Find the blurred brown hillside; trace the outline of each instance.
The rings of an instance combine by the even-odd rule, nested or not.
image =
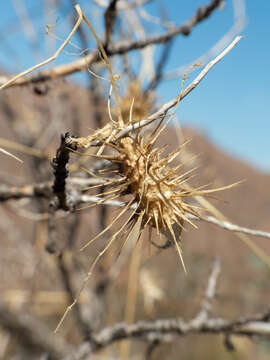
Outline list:
[[[218,285],[218,294],[214,304],[215,315],[231,317],[255,313],[266,309],[270,301],[270,269],[265,265],[232,233],[203,222],[196,222],[198,229],[187,226],[183,238],[183,250],[188,273],[185,277],[174,249],[160,250],[149,248],[147,241],[144,242],[136,314],[136,319],[150,319],[180,316],[187,318],[194,315],[204,290],[213,258],[219,256],[222,264],[221,275]],[[96,120],[98,112],[104,124],[106,116],[106,102],[97,104],[95,98],[87,91],[65,81],[4,90],[0,96],[0,138],[17,143],[8,148],[2,140],[1,146],[23,159],[23,165],[0,153],[0,183],[17,186],[53,180],[50,159],[55,155],[62,133],[69,132],[74,135],[85,136],[98,126]],[[42,319],[52,330],[65,308],[65,297],[56,255],[47,253],[45,249],[48,234],[47,219],[48,203],[43,199],[22,199],[3,202],[0,211],[0,265],[1,277],[0,281],[1,301],[13,311],[30,313]],[[227,155],[208,141],[207,137],[191,129],[183,129],[184,138],[193,140],[185,147],[184,158],[191,158],[192,154],[201,154],[191,164],[199,167],[194,182],[201,185],[210,183],[213,187],[226,185],[245,179],[242,184],[217,194],[218,200],[209,200],[234,223],[256,229],[270,231],[270,199],[269,194],[270,176],[254,169],[248,165]],[[107,255],[96,269],[82,300],[86,318],[96,323],[97,328],[123,320],[124,307],[128,276],[128,256],[113,282],[106,283],[106,274],[115,264],[115,256]],[[67,254],[65,262],[74,262],[74,277],[75,287],[79,287],[94,251],[102,246],[106,238],[100,239],[95,246],[89,247],[85,253],[79,254],[76,250],[100,230],[97,211],[93,208],[67,215],[63,211],[57,222],[59,233],[57,240],[61,249],[70,241],[75,252]],[[232,359],[232,355],[224,349],[222,336],[192,336],[178,340],[176,346],[162,345],[153,355],[153,359],[179,359],[179,352],[182,359]],[[262,340],[257,347],[251,341],[232,338],[237,350],[237,359],[269,359],[270,350]],[[74,319],[71,315],[64,325],[62,333],[72,342],[79,342],[80,335],[73,331]],[[170,126],[160,141],[165,143],[169,138],[172,145],[177,144],[176,129]],[[270,242],[266,239],[251,238],[270,256]],[[7,346],[6,354],[11,360],[16,340],[12,339]],[[97,301],[99,310],[91,312],[93,301]],[[71,164],[76,164],[79,158],[72,154]],[[73,175],[78,177],[80,167],[74,167]],[[16,150],[17,144],[26,145],[27,149]],[[93,300],[93,292],[100,294],[101,298]],[[87,167],[92,159],[87,159],[81,166]],[[27,153],[30,149],[37,149],[34,154]],[[116,211],[109,210],[109,216]],[[72,230],[76,222],[76,232]],[[136,343],[132,346],[144,346]]]

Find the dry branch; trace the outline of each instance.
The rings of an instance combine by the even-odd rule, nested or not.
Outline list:
[[[156,341],[163,343],[172,342],[176,336],[186,336],[190,334],[209,334],[238,335],[250,337],[255,336],[270,337],[270,324],[268,320],[263,319],[267,316],[263,314],[260,319],[253,320],[253,317],[247,318],[244,321],[240,318],[232,321],[221,318],[212,318],[206,321],[201,325],[194,324],[193,320],[189,321],[185,321],[181,318],[166,319],[162,319],[151,322],[143,321],[139,321],[131,325],[123,323],[120,323],[110,327],[105,328],[97,334],[93,336],[97,343],[97,348],[93,349],[90,345],[83,344],[76,352],[84,356],[101,349],[113,343],[126,339],[133,339],[145,341],[152,343]],[[67,360],[75,358],[72,356],[63,358]],[[84,357],[75,357],[77,359],[81,359]],[[270,315],[268,311],[266,315]]]
[[[51,188],[52,184],[52,182],[46,182],[37,184],[32,184],[21,186],[11,186],[3,184],[0,184],[0,201],[5,201],[13,199],[34,198],[43,197],[48,198],[51,196],[52,192]]]
[[[208,63],[200,73],[192,82],[189,86],[185,89],[176,97],[162,106],[158,111],[153,114],[147,119],[141,121],[129,126],[124,129],[118,134],[117,139],[123,137],[131,131],[144,126],[148,125],[154,121],[162,118],[166,115],[168,111],[179,103],[183,99],[192,91],[193,91],[202,80],[212,68],[230,52],[237,43],[241,40],[242,36],[237,36],[228,47],[227,47],[214,59]]]
[[[59,271],[61,275],[62,282],[68,296],[69,300],[67,301],[72,302],[76,296],[76,291],[73,284],[72,279],[72,274],[74,271],[74,269],[71,269],[71,266],[67,266],[64,254],[60,254],[57,258],[57,262]],[[90,326],[85,320],[83,316],[81,307],[79,303],[76,303],[74,307],[74,311],[73,315],[78,326],[84,338],[89,338],[91,334],[91,330]]]
[[[1,184],[0,187],[0,202],[3,201],[27,198],[34,198],[38,197],[51,198],[52,194],[52,186],[53,182],[43,182],[45,183],[31,184],[20,187]],[[212,216],[200,214],[200,218],[193,216],[190,214],[186,216],[191,220],[204,221],[215,225],[229,231],[243,233],[249,235],[261,237],[270,239],[270,232],[248,228],[226,221],[219,220]],[[81,194],[79,189],[73,192],[72,197],[72,202],[75,206],[81,204],[86,204],[90,202],[92,203],[108,205],[109,206],[122,207],[126,206],[126,203],[116,200],[104,200],[98,197],[85,194]],[[92,178],[88,179],[72,177],[66,181],[71,185],[76,186],[106,185],[111,180],[107,179],[102,179]],[[132,207],[135,209],[135,205]]]
[[[79,346],[74,353],[64,358],[64,360],[82,359],[112,344],[120,341],[126,339],[140,340],[151,344],[156,343],[158,344],[171,342],[175,340],[177,336],[187,336],[190,334],[223,334],[224,336],[239,335],[249,337],[257,336],[264,337],[270,337],[270,310],[257,315],[246,317],[241,317],[234,320],[229,320],[218,317],[211,317],[210,313],[217,283],[218,276],[220,272],[220,264],[218,258],[213,262],[213,267],[209,277],[204,297],[201,303],[199,313],[193,319],[186,321],[181,318],[165,319],[161,319],[153,321],[139,321],[133,324],[119,323],[103,329],[99,332],[92,334],[93,343],[86,342]]]
[[[199,74],[180,94],[173,99],[166,103],[156,112],[150,116],[146,119],[137,122],[133,124],[128,126],[121,130],[115,135],[114,140],[117,140],[125,136],[130,132],[148,125],[157,120],[163,119],[167,114],[169,110],[178,105],[181,100],[185,98],[188,94],[194,90],[212,68],[228,54],[241,39],[241,36],[237,36],[231,43],[228,47],[227,47],[214,59],[207,64]],[[97,141],[93,142],[92,134],[88,137],[84,138],[75,138],[71,136],[66,138],[66,145],[74,148],[79,147],[87,148],[90,146],[101,146],[103,142]]]
[[[208,320],[212,307],[212,303],[215,296],[217,282],[221,267],[220,265],[220,261],[217,257],[213,263],[213,265],[211,273],[208,279],[208,284],[205,292],[205,296],[200,305],[201,309],[198,314],[194,319],[193,321],[193,325],[200,326]]]
[[[37,65],[30,69],[10,78],[6,78],[1,77],[1,83],[0,90],[6,87],[29,84],[54,79],[72,74],[73,73],[86,70],[91,64],[100,60],[99,51],[96,50],[83,58],[66,65],[61,65],[48,70],[44,70],[37,73],[37,74],[26,77],[23,76],[47,64],[55,59],[67,44],[68,42],[75,32],[82,19],[78,19],[77,23],[67,39],[52,57]],[[162,35],[159,35],[144,39],[133,41],[123,41],[110,46],[106,49],[108,57],[116,55],[121,55],[130,51],[144,48],[147,46],[155,44],[163,44],[177,35],[181,34],[186,36],[189,35],[193,28],[198,24],[210,16],[212,12],[222,4],[223,0],[211,0],[209,4],[199,8],[190,20],[181,25],[171,29],[166,33]]]
[[[53,194],[52,185],[53,187],[53,181],[44,182],[33,184],[29,184],[21,186],[12,186],[5,184],[0,184],[0,202],[2,202],[10,200],[30,198],[36,198],[40,197],[47,198],[51,198]],[[78,188],[99,185],[105,185],[110,183],[111,179],[103,178],[102,179],[96,178],[87,178],[75,177],[71,177],[66,180],[69,187],[73,186]]]
[[[259,230],[252,229],[234,224],[227,221],[222,221],[217,219],[212,216],[208,216],[206,215],[200,214],[200,217],[196,217],[190,214],[186,214],[187,218],[191,220],[200,220],[208,222],[216,225],[226,230],[234,232],[244,233],[250,235],[261,237],[268,238],[270,239],[270,232],[267,232]],[[100,198],[96,196],[85,195],[79,196],[76,200],[80,203],[87,203],[92,202],[97,204],[102,202],[105,205],[118,207],[122,207],[126,206],[126,203],[116,200],[104,200],[104,201]],[[131,209],[136,208],[136,204],[134,204]]]
[[[30,352],[35,352],[44,353],[48,354],[50,359],[56,360],[64,357],[65,353],[66,355],[70,349],[68,344],[65,343],[64,340],[55,337],[49,328],[48,328],[42,323],[29,315],[25,314],[12,313],[9,309],[0,303],[0,323],[3,328],[10,332],[14,335],[17,334],[17,338],[24,349],[29,349]]]
[[[117,3],[117,10],[126,10],[131,9],[136,7],[140,7],[145,4],[152,1],[153,0],[135,0],[131,2],[127,3],[124,1],[119,0]],[[105,8],[108,6],[108,2],[107,2],[103,0],[93,0],[97,5]]]
[[[104,15],[105,23],[105,39],[104,48],[106,49],[111,42],[112,37],[115,23],[117,15],[117,6],[118,0],[110,0],[109,4],[106,10]]]
[[[233,224],[227,221],[222,221],[212,216],[201,215],[201,220],[214,224],[226,230],[234,232],[244,233],[250,235],[261,237],[268,238],[270,239],[270,233],[265,231],[257,230],[252,229]],[[192,218],[196,220],[200,219],[190,216]]]

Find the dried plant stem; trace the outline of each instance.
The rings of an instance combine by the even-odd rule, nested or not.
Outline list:
[[[204,221],[211,223],[220,227],[226,230],[234,232],[237,232],[250,235],[267,238],[270,239],[270,233],[265,231],[250,229],[251,228],[242,227],[238,225],[232,223],[226,220],[220,220],[215,217],[205,215],[200,218]],[[189,217],[195,220],[200,220],[194,216],[190,215]]]
[[[85,287],[91,276],[96,265],[99,261],[103,255],[104,255],[114,242],[127,224],[131,221],[132,217],[134,216],[137,209],[135,209],[124,223],[113,235],[109,240],[104,248],[98,254],[95,258],[88,271],[86,276],[85,277],[76,297],[72,303],[67,307],[64,313],[56,327],[54,331],[55,333],[59,330],[65,319],[69,313],[77,303]],[[96,237],[93,239],[87,244],[81,249],[83,249],[87,246],[94,240],[98,237]]]
[[[76,31],[82,21],[82,17],[80,16],[68,37],[53,56],[46,60],[22,72],[6,81],[0,86],[0,91],[6,87],[18,85],[23,85],[28,83],[48,80],[69,75],[76,72],[81,71],[99,60],[99,52],[96,50],[83,58],[75,61],[70,64],[61,65],[49,70],[40,71],[37,75],[26,78],[24,76],[37,69],[55,60],[57,57],[68,43]],[[186,36],[189,35],[193,28],[198,24],[210,16],[213,11],[221,4],[223,0],[212,0],[205,6],[198,9],[192,18],[185,23],[169,30],[166,34],[159,35],[140,40],[132,41],[120,42],[107,49],[107,56],[120,55],[136,49],[142,49],[153,44],[160,44],[168,41],[177,35],[182,34]]]
[[[76,10],[79,15],[79,18],[83,17],[83,19],[86,23],[94,36],[97,42],[99,48],[105,61],[107,67],[110,75],[112,87],[113,87],[117,108],[119,123],[119,124],[122,128],[124,124],[121,112],[121,108],[120,107],[118,94],[114,76],[112,70],[108,57],[104,48],[100,40],[91,24],[85,15],[82,11],[79,4],[78,6],[78,4],[74,6]]]
[[[45,65],[55,60],[61,52],[66,46],[78,28],[82,20],[82,16],[79,13],[79,17],[71,32],[63,43],[55,53],[54,55],[42,62],[20,73],[13,77],[2,85],[0,87],[0,91],[5,88],[10,86],[16,82],[18,80],[31,72],[36,70]]]
[[[135,248],[132,254],[131,260],[129,268],[129,276],[127,294],[126,298],[125,315],[124,319],[126,323],[133,323],[135,318],[135,314],[137,298],[138,284],[138,278],[141,259],[142,253],[141,254],[142,242],[138,238],[140,234],[141,228],[142,218],[143,214],[141,214],[134,226],[131,233],[129,237],[133,237],[132,241]],[[126,341],[128,342],[123,342],[120,346],[120,356],[122,360],[129,358],[130,346],[130,341]]]
[[[141,321],[131,324],[121,322],[109,327],[102,329],[100,332],[92,334],[95,346],[85,343],[76,348],[76,357],[72,354],[64,358],[64,360],[81,360],[97,351],[121,340],[135,339],[151,343],[166,344],[171,343],[180,337],[187,336],[191,334],[214,334],[212,335],[220,334],[225,336],[236,335],[240,335],[251,339],[255,336],[266,337],[270,337],[270,328],[269,319],[270,313],[269,309],[259,314],[246,317],[239,317],[233,320],[220,317],[215,317],[211,316],[213,301],[215,297],[218,278],[220,271],[220,261],[216,258],[213,263],[212,269],[209,275],[204,297],[200,303],[199,311],[195,317],[188,320],[182,318],[160,319],[153,321]]]
[[[7,151],[2,148],[0,148],[0,152],[6,155],[11,157],[21,163],[23,163],[23,161],[19,158]]]
[[[165,104],[156,112],[147,118],[136,123],[128,126],[120,132],[117,135],[116,139],[119,139],[125,136],[130,132],[150,124],[154,121],[162,118],[166,115],[169,110],[175,106],[191,92],[195,89],[198,85],[212,68],[226,56],[236,45],[242,38],[242,36],[237,36],[231,43],[231,44],[227,47],[214,59],[207,64],[196,78],[192,82],[192,83],[177,96],[173,99]]]
[[[201,214],[199,218],[191,214],[186,214],[186,217],[191,220],[205,221],[216,225],[226,230],[231,231],[237,233],[241,233],[270,239],[270,232],[262,231],[240,226],[232,223],[226,220],[220,220],[215,217]],[[101,198],[94,196],[85,195],[81,195],[79,200],[83,203],[91,202],[96,203],[100,202]],[[122,207],[126,206],[126,203],[116,200],[106,200],[102,203],[105,205],[118,207]],[[136,208],[136,204],[133,204],[130,209]]]
[[[64,339],[56,339],[51,332],[50,329],[37,319],[33,317],[29,314],[21,313],[16,315],[8,309],[9,308],[0,302],[0,319],[1,327],[7,330],[12,333],[14,337],[16,336],[25,349],[31,348],[39,352],[49,353],[51,359],[56,360],[60,360],[71,351],[71,346],[64,341]]]
[[[200,216],[205,221],[210,222],[223,228],[227,230],[233,231],[240,240],[260,259],[270,268],[270,257],[259,247],[250,239],[245,235],[247,234],[257,236],[261,236],[269,238],[270,233],[258,230],[254,230],[238,226],[230,223],[228,219],[211,203],[205,198],[201,196],[195,196],[195,198],[201,206],[209,211],[214,216]],[[177,130],[176,133],[179,143],[181,143],[180,135],[181,131],[180,125],[176,123],[174,125]],[[188,189],[190,187],[187,185]],[[193,218],[196,219],[196,217]]]
[[[113,137],[114,141],[121,139],[126,136],[131,132],[138,129],[148,125],[157,120],[164,119],[167,115],[168,111],[172,108],[178,105],[180,101],[186,97],[190,92],[194,90],[212,68],[228,54],[241,39],[241,36],[237,36],[229,46],[220,54],[214,59],[208,63],[200,73],[192,82],[187,88],[182,90],[179,95],[170,101],[165,104],[156,112],[150,116],[148,118],[129,125],[119,131],[115,132],[108,128],[104,129],[104,133],[110,131],[111,137],[107,140],[107,144]],[[67,140],[67,146],[73,146],[86,149],[92,146],[104,146],[104,142],[98,140],[94,141],[92,134],[86,137],[76,138],[70,136]]]
[[[0,145],[4,146],[11,149],[16,150],[22,153],[33,156],[41,158],[46,158],[48,157],[42,150],[36,149],[32,147],[21,144],[17,142],[12,141],[4,138],[0,138]]]
[[[270,257],[261,249],[250,239],[245,234],[262,237],[270,238],[270,233],[265,232],[263,231],[250,229],[245,227],[241,227],[237,225],[230,223],[226,217],[212,204],[202,197],[196,197],[200,204],[201,204],[205,207],[215,215],[215,217],[211,216],[203,216],[202,219],[207,222],[210,222],[222,228],[230,231],[235,232],[236,236],[254,253],[270,268]]]

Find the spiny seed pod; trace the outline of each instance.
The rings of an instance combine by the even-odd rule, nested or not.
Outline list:
[[[140,234],[146,226],[156,229],[157,233],[161,234],[169,235],[177,250],[185,271],[185,267],[180,246],[179,237],[185,221],[192,223],[188,218],[186,214],[191,214],[199,217],[196,206],[192,204],[191,200],[196,196],[203,196],[209,193],[225,189],[233,185],[221,188],[204,190],[204,186],[197,188],[191,188],[187,183],[194,169],[183,171],[185,164],[181,162],[176,166],[172,166],[173,161],[179,157],[182,149],[185,144],[179,146],[167,155],[162,156],[166,146],[160,148],[156,146],[157,140],[160,134],[166,126],[166,123],[162,128],[157,127],[152,133],[147,135],[140,129],[138,129],[135,137],[130,135],[114,142],[112,141],[107,142],[104,149],[113,148],[115,154],[111,155],[96,155],[101,158],[109,160],[113,165],[113,172],[116,176],[110,183],[111,190],[106,190],[102,195],[104,201],[114,199],[126,195],[130,195],[131,199],[107,228],[95,237],[91,242],[111,228],[113,224],[117,221],[129,210],[133,211],[128,219],[124,224],[114,235],[112,241],[118,236],[125,227],[132,223],[132,229],[135,228],[137,222],[140,222]],[[82,249],[88,246],[88,242]]]
[[[124,96],[120,100],[119,104],[121,111],[124,123],[126,124],[130,122],[130,113],[132,109],[132,123],[137,122],[147,117],[152,112],[154,105],[154,95],[152,91],[145,91],[142,89],[140,81],[137,78],[128,84],[128,88]],[[113,111],[114,116],[118,115],[117,114],[116,108],[114,108]]]

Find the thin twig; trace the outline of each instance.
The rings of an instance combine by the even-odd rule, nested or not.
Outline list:
[[[104,48],[107,49],[107,48],[111,42],[112,37],[115,23],[117,15],[117,4],[118,0],[110,0],[107,8],[104,14],[105,26],[105,39]]]
[[[168,111],[174,107],[191,92],[195,89],[198,85],[212,68],[228,54],[241,39],[241,36],[237,36],[228,47],[224,49],[222,53],[220,54],[214,59],[208,63],[200,73],[192,82],[186,89],[182,90],[180,94],[170,101],[166,103],[156,112],[150,116],[146,119],[137,122],[133,124],[128,126],[121,130],[114,136],[114,141],[126,136],[130,132],[148,125],[155,121],[163,118],[167,115]],[[92,135],[85,138],[75,138],[71,136],[68,138],[66,140],[67,145],[70,146],[87,148],[91,146],[100,146],[104,143],[98,140],[96,141],[92,141],[93,139]]]
[[[154,121],[161,118],[165,116],[169,110],[175,106],[191,92],[192,92],[203,79],[211,69],[229,53],[237,43],[241,40],[242,36],[237,36],[228,47],[225,48],[222,53],[217,56],[217,57],[208,63],[200,73],[192,82],[188,87],[181,92],[181,94],[176,97],[162,106],[159,110],[146,119],[136,123],[128,126],[124,129],[117,135],[117,139],[121,138],[127,135],[129,132],[148,125]]]
[[[140,321],[131,325],[124,323],[119,323],[113,326],[102,329],[99,333],[94,335],[97,345],[96,349],[87,344],[84,344],[76,350],[76,354],[82,352],[82,347],[84,347],[84,356],[91,353],[106,347],[111,344],[125,339],[133,339],[152,342],[156,341],[164,343],[170,342],[174,340],[175,336],[186,336],[190,334],[221,334],[240,335],[250,337],[254,336],[269,337],[270,335],[270,323],[267,321],[260,321],[246,320],[245,324],[239,325],[238,320],[232,321],[221,318],[214,318],[207,320],[204,324],[199,327],[193,324],[193,321],[184,321],[182,318],[160,319],[152,322]],[[64,358],[66,360],[70,360],[75,358],[71,355]],[[81,359],[84,357],[75,357],[77,359]]]
[[[141,7],[143,5],[152,1],[153,0],[135,0],[131,2],[122,1],[120,0],[117,4],[117,10],[126,10],[137,7]],[[100,0],[93,0],[97,5],[106,8],[108,5],[108,1]]]
[[[234,232],[238,232],[260,237],[269,238],[270,240],[270,233],[265,231],[257,230],[252,229],[233,224],[227,221],[222,221],[212,216],[201,215],[200,218],[202,220],[216,225],[226,230]],[[194,216],[190,215],[190,218],[197,220],[200,220]]]
[[[220,262],[216,259],[213,264],[213,268],[209,277],[204,299],[201,304],[199,314],[192,319],[187,321],[181,318],[163,319],[152,321],[139,321],[133,324],[119,323],[103,329],[99,332],[92,334],[92,341],[83,343],[72,353],[63,360],[83,359],[99,350],[103,349],[112,344],[125,339],[134,339],[148,342],[151,344],[158,344],[172,342],[176,336],[186,336],[190,334],[224,334],[225,336],[232,335],[240,335],[248,337],[258,336],[263,337],[270,337],[270,324],[269,320],[270,310],[254,316],[242,317],[232,320],[217,317],[213,318],[209,316],[215,292],[217,280],[220,270]]]
[[[21,186],[11,186],[3,184],[0,184],[0,201],[6,201],[12,199],[34,198],[42,197],[49,198],[52,194],[52,190],[51,188],[53,183],[51,182],[43,182],[45,183],[32,184]]]
[[[15,159],[16,160],[21,163],[23,163],[23,161],[19,158],[7,151],[2,148],[0,148],[0,152]]]
[[[41,197],[50,199],[53,194],[53,181],[44,182],[19,186],[16,186],[4,184],[0,184],[0,202],[11,200],[31,198],[37,198]],[[111,179],[105,178],[87,178],[75,177],[71,177],[66,180],[68,187],[76,187],[77,191],[82,191],[88,188],[88,187],[100,185],[106,186],[111,184]]]
[[[57,258],[57,260],[58,268],[60,272],[63,285],[67,293],[69,298],[68,302],[72,303],[76,297],[76,291],[74,288],[72,281],[72,273],[74,273],[74,271],[68,267],[64,258],[64,254],[61,253]],[[80,304],[81,303],[77,302],[74,307],[74,312],[73,314],[75,318],[76,324],[79,328],[84,338],[88,338],[90,336],[91,332],[90,326],[84,319]]]
[[[6,201],[12,199],[17,199],[41,197],[50,198],[52,194],[51,190],[52,182],[47,182],[38,184],[26,185],[21,187],[2,185],[0,185],[0,201]],[[218,226],[229,231],[248,234],[249,235],[261,237],[270,239],[270,232],[248,228],[226,221],[219,220],[212,216],[200,215],[200,218],[194,216],[190,214],[186,214],[187,218],[191,220],[201,220]],[[116,200],[105,200],[99,197],[85,194],[79,194],[73,196],[72,204],[75,199],[75,204],[95,203],[99,204],[101,203],[105,205],[119,207],[125,207],[127,203]],[[88,179],[78,178],[71,178],[67,181],[73,185],[80,185],[85,186],[106,184],[110,180],[106,179],[100,179],[92,178]],[[136,204],[130,208],[135,210]]]
[[[200,326],[208,320],[212,308],[212,304],[215,294],[217,281],[220,271],[220,261],[217,257],[213,263],[212,270],[209,277],[208,282],[207,288],[206,289],[204,298],[201,303],[201,309],[197,315],[193,320],[193,325],[196,326]]]
[[[162,80],[169,80],[176,79],[182,77],[185,73],[187,68],[189,68],[192,64],[196,63],[200,63],[204,65],[207,62],[218,53],[231,42],[234,37],[242,32],[246,25],[247,21],[245,10],[245,0],[232,0],[233,11],[234,15],[234,21],[230,29],[205,53],[200,56],[192,61],[192,62],[181,65],[178,69],[170,70],[162,76]]]
[[[212,223],[226,230],[234,232],[244,233],[255,236],[262,237],[270,239],[270,232],[260,231],[262,230],[256,230],[249,228],[240,226],[226,221],[222,221],[215,218],[211,216],[203,215],[201,213],[200,217],[196,217],[191,214],[185,214],[186,217],[191,220],[200,220]],[[98,203],[102,202],[105,205],[113,206],[118,207],[125,207],[127,203],[116,200],[103,200],[97,196],[81,195],[77,200],[78,202],[83,203],[93,202],[94,203]],[[133,204],[130,209],[136,208],[136,204]]]
[[[12,77],[6,82],[0,86],[0,91],[5,88],[11,86],[19,80],[25,80],[24,76],[33,71],[55,60],[61,52],[66,46],[67,45],[79,26],[82,20],[83,19],[80,15],[74,27],[67,38],[55,53],[54,55],[42,62],[22,72],[17,75]]]
[[[21,85],[54,79],[72,74],[79,71],[86,69],[92,64],[100,60],[99,51],[97,50],[86,56],[69,64],[58,66],[48,70],[41,71],[34,75],[25,77],[25,75],[55,60],[74,34],[83,19],[80,16],[77,22],[68,37],[54,55],[41,63],[36,65],[29,69],[24,71],[17,75],[10,78],[1,78],[1,80],[5,82],[0,86],[0,90],[6,87]],[[162,44],[170,40],[175,36],[181,34],[185,36],[189,35],[193,28],[198,24],[210,16],[213,11],[221,4],[223,0],[212,0],[206,5],[198,9],[191,19],[185,23],[170,30],[164,34],[134,41],[122,41],[107,49],[107,56],[121,55],[132,50],[142,49],[150,45],[157,44]]]
[[[29,349],[31,352],[48,353],[50,358],[56,360],[64,357],[70,350],[69,345],[65,343],[63,339],[57,338],[52,334],[51,330],[42,323],[36,319],[29,315],[25,314],[20,314],[11,312],[7,307],[0,303],[0,323],[2,327],[11,332],[13,336],[16,334],[16,338],[22,345],[25,349]]]

